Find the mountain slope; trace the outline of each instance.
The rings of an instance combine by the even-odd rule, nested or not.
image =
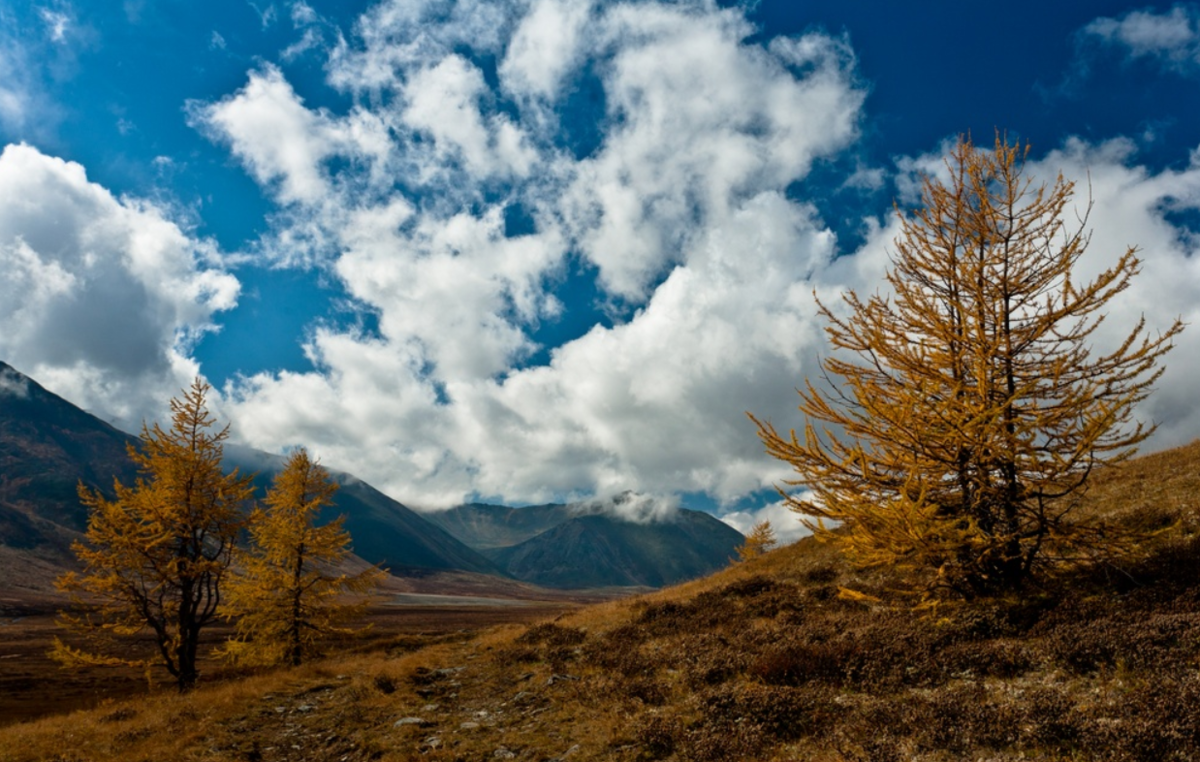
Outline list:
[[[479,503],[474,503],[425,514],[426,519],[444,529],[465,544],[482,552],[516,545],[540,534],[579,515],[568,506],[561,504],[549,504],[517,508]]]
[[[620,511],[630,498],[621,495],[612,503],[597,502],[574,505],[548,505],[514,508],[473,503],[426,516],[492,560],[514,578],[542,586],[565,588],[624,586],[659,587],[708,574],[725,566],[745,537],[706,512],[680,510],[632,520]]]
[[[7,579],[6,589],[20,588],[45,593],[56,574],[77,564],[69,546],[87,527],[87,513],[76,494],[79,482],[110,494],[114,477],[129,485],[138,474],[127,454],[127,446],[139,441],[48,391],[7,364],[0,362],[0,571]],[[494,564],[414,512],[349,474],[333,473],[342,486],[323,520],[345,513],[357,556],[390,568],[394,574],[418,576],[428,571],[454,570],[502,576]],[[226,465],[255,473],[260,493],[270,484],[272,474],[283,466],[280,458],[246,448],[226,446]]]
[[[0,362],[0,552],[0,564],[8,590],[46,591],[57,570],[75,563],[69,546],[87,526],[87,512],[78,499],[77,487],[80,482],[110,494],[114,477],[130,481],[137,472],[127,457],[126,444],[137,440],[52,394],[5,363]]]
[[[323,523],[344,515],[346,528],[352,537],[354,553],[370,563],[382,565],[398,575],[419,574],[421,570],[459,570],[487,574],[503,574],[495,564],[422,516],[350,474],[330,469],[330,474],[339,486],[332,503],[321,512],[319,522]],[[283,458],[241,446],[227,445],[225,453],[226,463],[256,474],[255,483],[261,492],[270,486],[273,476],[283,468]]]

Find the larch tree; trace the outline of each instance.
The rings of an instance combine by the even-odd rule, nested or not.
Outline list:
[[[252,494],[250,477],[222,471],[222,454],[229,427],[214,431],[215,418],[205,409],[209,386],[199,379],[171,403],[172,427],[165,431],[157,424],[142,429],[140,447],[129,446],[129,454],[142,473],[131,487],[114,480],[115,500],[80,485],[79,494],[90,513],[85,540],[72,546],[85,568],[58,578],[57,587],[71,594],[77,608],[60,616],[59,623],[84,638],[84,646],[71,646],[57,639],[52,655],[66,666],[77,663],[144,664],[163,663],[181,691],[189,690],[198,679],[197,655],[202,629],[215,622],[236,539],[245,525],[245,504]],[[156,659],[135,659],[128,656],[128,642],[121,637],[150,629],[159,654]]]
[[[743,544],[737,548],[738,560],[745,561],[758,557],[775,547],[778,543],[773,527],[768,520],[764,520],[754,525]]]
[[[836,543],[859,566],[892,565],[924,573],[922,589],[971,597],[1018,589],[1042,571],[1111,554],[1122,544],[1107,527],[1073,514],[1095,468],[1127,459],[1155,428],[1133,420],[1133,412],[1162,372],[1158,361],[1184,326],[1178,320],[1158,336],[1149,335],[1142,317],[1118,346],[1098,355],[1090,345],[1108,302],[1126,289],[1141,267],[1134,246],[1090,282],[1080,283],[1073,274],[1090,240],[1086,214],[1067,225],[1075,185],[1059,176],[1052,184],[1035,184],[1024,173],[1028,151],[999,134],[990,152],[962,138],[946,160],[949,180],[924,179],[921,209],[900,216],[901,229],[886,277],[892,296],[846,294],[847,318],[819,304],[834,353],[822,363],[829,386],[823,390],[806,380],[799,408],[808,418],[801,438],[753,418],[769,453],[793,466],[799,476],[785,484],[807,486],[808,499],[785,496],[820,538]]]
[[[237,663],[251,665],[286,664],[296,666],[318,654],[322,639],[351,631],[342,625],[362,612],[368,595],[385,574],[374,566],[350,576],[340,569],[350,554],[350,538],[340,518],[320,527],[314,524],[323,506],[331,505],[337,487],[328,474],[303,448],[294,451],[265,497],[265,508],[255,510],[251,516],[249,549],[237,554],[238,569],[229,588],[228,617],[237,619],[237,635],[223,646],[222,655]],[[358,595],[358,601],[345,600]]]

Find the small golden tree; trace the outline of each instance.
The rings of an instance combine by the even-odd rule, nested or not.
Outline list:
[[[181,398],[171,400],[172,428],[166,432],[156,424],[142,429],[140,448],[129,446],[129,454],[142,473],[132,488],[114,481],[115,501],[79,485],[79,495],[90,511],[86,540],[72,545],[85,567],[81,573],[68,573],[57,580],[58,587],[71,594],[78,610],[61,614],[59,624],[87,638],[85,647],[71,647],[56,638],[53,656],[67,666],[75,663],[150,664],[154,661],[129,658],[117,636],[130,635],[148,628],[153,634],[159,657],[182,692],[192,687],[198,678],[197,652],[201,631],[215,620],[236,537],[245,525],[243,506],[252,493],[250,478],[222,472],[221,459],[228,428],[213,432],[214,419],[204,407],[209,386],[197,378]]]
[[[1085,215],[1076,229],[1063,222],[1074,185],[1059,176],[1053,184],[1034,187],[1022,172],[1027,152],[998,134],[993,151],[982,151],[962,138],[947,160],[949,183],[924,179],[921,210],[900,217],[902,228],[886,279],[895,295],[861,298],[851,290],[844,298],[851,314],[844,319],[820,304],[832,346],[857,358],[830,357],[822,364],[828,378],[841,377],[842,385],[823,392],[806,382],[800,409],[808,416],[803,438],[781,436],[770,424],[754,419],[769,453],[791,464],[812,494],[810,500],[787,499],[819,537],[839,544],[857,565],[899,565],[927,571],[929,585],[969,597],[1019,587],[1041,568],[1114,550],[1114,540],[1100,526],[1069,518],[1095,467],[1125,461],[1155,428],[1131,421],[1133,410],[1163,371],[1155,365],[1184,326],[1178,321],[1157,338],[1148,337],[1141,319],[1115,351],[1095,357],[1087,346],[1108,304],[1141,268],[1134,247],[1090,283],[1077,283],[1072,274],[1089,241]],[[843,528],[834,534],[823,520],[839,521]]]
[[[311,460],[303,447],[293,452],[265,498],[266,509],[253,511],[250,530],[252,545],[248,551],[237,553],[239,570],[230,581],[226,616],[237,619],[237,635],[222,648],[223,656],[238,663],[259,665],[284,663],[294,666],[317,654],[321,639],[333,634],[350,632],[341,624],[361,613],[367,602],[348,603],[342,600],[347,594],[364,595],[371,592],[385,573],[374,566],[352,576],[340,572],[338,567],[349,555],[350,538],[340,518],[321,527],[313,525],[322,507],[330,504],[337,487],[323,467]]]
[[[769,520],[764,520],[754,525],[743,544],[737,548],[738,561],[746,561],[760,556],[773,548],[777,545],[777,538]]]

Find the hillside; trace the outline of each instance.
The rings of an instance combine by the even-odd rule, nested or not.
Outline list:
[[[624,494],[610,500],[567,505],[555,504],[515,508],[475,503],[424,516],[481,553],[512,577],[536,585],[567,589],[602,587],[661,587],[709,574],[727,565],[744,539],[740,533],[706,513],[683,509],[664,511],[662,515],[630,516],[626,504],[636,498]]]
[[[942,607],[936,614],[839,598],[839,586],[881,595],[889,585],[889,573],[849,571],[827,546],[805,540],[703,579],[645,596],[580,609],[534,626],[508,626],[416,651],[399,648],[345,657],[293,671],[278,671],[149,703],[125,704],[0,730],[0,760],[88,759],[403,760],[792,760],[874,762],[909,760],[1163,760],[1200,758],[1200,505],[1200,442],[1099,473],[1085,511],[1163,531],[1122,564],[1077,572],[1057,584],[1007,600]]]
[[[354,553],[368,562],[386,567],[400,577],[418,575],[424,570],[455,570],[504,576],[495,564],[439,527],[427,521],[419,514],[382,493],[367,483],[347,473],[330,468],[330,475],[339,486],[332,504],[323,509],[318,520],[322,524],[344,514],[345,527],[352,537]],[[240,446],[226,446],[225,463],[255,474],[255,486],[264,492],[285,463],[283,458]]]
[[[0,609],[52,594],[52,580],[77,563],[69,545],[87,528],[87,514],[77,495],[78,483],[110,493],[114,477],[130,485],[138,475],[125,447],[138,440],[64,400],[4,363],[0,363],[0,572],[6,580],[0,595]],[[494,564],[413,511],[351,475],[335,471],[334,476],[342,488],[321,517],[324,521],[345,513],[357,556],[371,563],[383,565],[397,575],[419,578],[453,572],[452,587],[460,587],[472,575],[488,575],[492,581],[470,580],[466,587],[491,587],[493,592],[515,585]],[[247,448],[227,446],[226,465],[257,473],[255,481],[261,495],[283,463],[281,458]]]

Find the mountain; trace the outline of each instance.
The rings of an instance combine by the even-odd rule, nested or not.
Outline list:
[[[87,513],[76,492],[80,482],[110,493],[114,477],[130,481],[137,473],[127,456],[126,444],[137,440],[58,397],[0,361],[0,566],[6,591],[45,592],[60,571],[76,564],[70,546],[86,527]]]
[[[351,474],[329,469],[330,475],[339,486],[332,505],[325,507],[318,520],[323,523],[344,514],[345,527],[352,537],[354,553],[368,562],[381,565],[402,576],[420,574],[422,570],[460,570],[492,575],[503,574],[496,565],[440,527]],[[273,478],[284,466],[284,458],[242,446],[225,445],[225,463],[255,474],[255,485],[263,492],[269,487]]]
[[[472,503],[446,510],[426,513],[425,518],[441,527],[467,545],[479,551],[484,552],[516,545],[532,538],[579,515],[579,511],[573,511],[570,506],[561,504],[549,504],[517,508],[479,503]]]
[[[54,577],[77,564],[69,545],[87,528],[87,513],[76,494],[79,482],[110,494],[114,477],[129,485],[138,475],[125,447],[139,441],[48,391],[7,364],[0,362],[0,568],[7,590],[21,589],[45,593]],[[322,517],[327,520],[344,513],[356,555],[368,562],[386,566],[395,574],[409,577],[450,570],[503,576],[493,563],[413,511],[349,474],[331,472],[342,487]],[[226,465],[257,473],[255,483],[263,491],[284,462],[280,458],[244,447],[226,446]]]
[[[611,504],[596,502],[571,505],[545,505],[522,508],[472,504],[440,512],[427,514],[427,518],[486,556],[514,578],[537,585],[559,588],[626,586],[661,587],[705,575],[724,567],[745,538],[737,531],[706,513],[683,509],[655,515],[627,516],[621,510],[629,508],[630,496],[620,496]]]

